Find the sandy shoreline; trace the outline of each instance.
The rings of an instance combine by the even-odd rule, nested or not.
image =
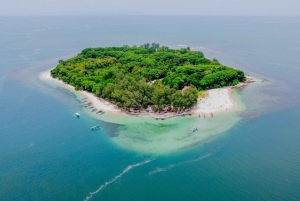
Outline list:
[[[207,94],[205,98],[199,98],[197,103],[193,111],[195,113],[203,115],[206,114],[216,113],[228,111],[232,109],[236,106],[236,104],[232,97],[232,89],[229,87],[223,87],[225,88],[212,89],[207,91]]]
[[[205,98],[198,98],[198,101],[194,108],[189,111],[185,112],[185,114],[194,115],[206,116],[217,113],[230,111],[235,108],[237,108],[237,104],[232,97],[232,87],[225,87],[223,88],[208,90],[206,94]],[[138,113],[129,113],[122,110],[113,104],[101,98],[97,97],[93,94],[86,91],[76,91],[76,92],[80,94],[90,102],[92,106],[98,110],[101,110],[110,113],[126,114],[125,113],[141,117],[160,118],[162,119],[171,117],[178,116],[178,114],[169,112],[170,113],[150,113],[146,112]],[[45,72],[41,73],[40,78],[43,80],[54,83],[64,88],[75,91],[75,89],[73,86],[66,84],[60,80],[51,77],[49,70]]]
[[[76,92],[80,94],[85,98],[87,99],[87,102],[91,102],[93,107],[97,109],[98,110],[103,110],[106,112],[115,112],[113,113],[121,112],[121,110],[116,107],[118,106],[113,105],[113,104],[98,97],[97,97],[93,94],[86,91],[85,91],[79,90],[81,91],[76,91]],[[40,76],[40,78],[46,81],[52,82],[58,84],[58,85],[67,89],[75,91],[75,89],[76,88],[72,86],[65,83],[58,79],[54,78],[51,77],[50,72],[51,71],[46,71],[48,72],[43,72]]]

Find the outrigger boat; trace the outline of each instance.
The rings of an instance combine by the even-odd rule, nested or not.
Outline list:
[[[194,127],[191,129],[193,133],[194,132],[197,130],[197,127]]]
[[[81,102],[84,103],[88,101],[87,98],[83,98],[82,100],[81,98]]]
[[[85,107],[87,107],[93,104],[90,102],[89,102],[85,104]]]
[[[96,126],[91,127],[91,130],[97,130],[101,128],[100,125],[96,125]]]
[[[98,114],[101,115],[105,114],[105,112],[103,111]]]
[[[97,110],[98,109],[94,108],[90,111],[93,112]]]

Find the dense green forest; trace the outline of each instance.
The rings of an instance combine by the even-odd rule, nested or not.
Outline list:
[[[65,61],[61,60],[55,69],[51,70],[52,77],[60,79],[64,82],[74,86],[76,90],[85,90],[112,102],[121,108],[127,109],[134,108],[139,109],[146,108],[150,106],[156,111],[161,111],[167,107],[171,110],[176,111],[182,111],[191,108],[197,103],[198,91],[232,85],[236,85],[239,81],[244,81],[245,77],[243,71],[234,69],[220,64],[216,59],[210,60],[204,57],[202,52],[191,51],[190,48],[183,48],[179,50],[171,49],[167,47],[160,47],[158,43],[140,45],[139,47],[135,46],[87,48],[73,58],[69,59]],[[183,86],[190,86],[190,88],[182,92]]]

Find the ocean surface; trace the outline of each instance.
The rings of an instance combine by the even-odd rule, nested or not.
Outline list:
[[[300,200],[300,65],[300,17],[217,17],[183,16],[153,17],[146,17],[0,17],[0,200],[126,200],[130,201],[153,200]],[[78,96],[68,90],[48,84],[39,78],[40,74],[56,66],[59,59],[68,59],[87,47],[134,45],[155,42],[174,48],[190,46],[192,50],[202,51],[209,59],[216,58],[223,64],[244,70],[245,74],[258,78],[266,78],[269,82],[256,82],[241,90],[236,90],[233,95],[243,107],[240,118],[233,114],[216,116],[210,119],[178,118],[162,121],[128,118],[121,121],[116,117],[103,116],[103,120],[97,119],[84,110]],[[180,135],[185,129],[189,130],[196,122],[209,133],[204,140],[187,141],[184,135]],[[103,128],[93,133],[89,128],[97,123]],[[159,145],[160,139],[167,130],[169,138]],[[76,111],[83,114],[79,119],[73,116]],[[127,120],[131,123],[121,124]]]

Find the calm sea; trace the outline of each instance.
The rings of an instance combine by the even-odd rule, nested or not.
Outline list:
[[[185,17],[149,17],[0,17],[0,200],[126,200],[130,201],[153,200],[300,200],[300,82],[299,78],[300,72],[300,18],[290,17],[201,17],[197,16]],[[143,153],[118,146],[113,139],[123,129],[122,125],[102,122],[103,129],[96,132],[90,131],[90,126],[100,122],[84,114],[79,119],[72,117],[75,111],[82,111],[82,106],[74,94],[62,89],[51,87],[38,79],[40,73],[55,66],[58,60],[69,58],[86,47],[109,46],[138,45],[155,42],[178,49],[184,45],[203,52],[209,58],[217,58],[221,63],[244,70],[247,74],[259,78],[267,78],[269,82],[250,85],[246,88],[237,92],[246,108],[242,113],[242,119],[227,131],[209,141],[165,154]]]

